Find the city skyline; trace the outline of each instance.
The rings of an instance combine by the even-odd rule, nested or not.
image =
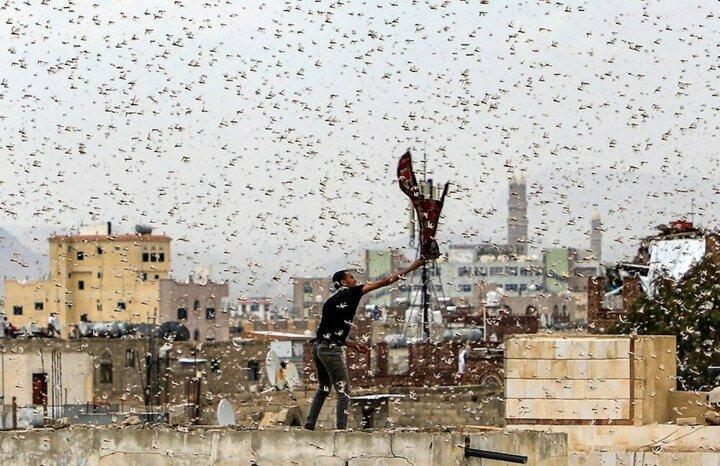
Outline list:
[[[710,104],[717,94],[713,55],[708,52],[707,38],[716,32],[710,1],[683,6],[662,0],[644,5],[613,1],[581,6],[541,4],[416,4],[414,10],[381,4],[348,5],[317,3],[311,11],[277,4],[179,5],[171,10],[151,1],[142,12],[111,4],[99,8],[87,3],[63,9],[40,3],[1,11],[8,51],[0,56],[7,73],[2,79],[0,126],[4,155],[0,160],[0,225],[53,226],[57,231],[74,224],[110,220],[128,230],[136,223],[148,223],[189,246],[186,261],[236,268],[228,277],[243,289],[287,287],[289,277],[355,261],[357,249],[400,245],[405,244],[405,202],[394,181],[395,160],[408,147],[428,154],[429,176],[452,183],[438,234],[441,244],[468,240],[505,242],[506,181],[515,174],[527,178],[529,237],[543,246],[586,244],[592,210],[601,211],[606,232],[605,256],[612,261],[633,253],[635,243],[656,225],[695,212],[705,226],[717,227],[717,108]]]

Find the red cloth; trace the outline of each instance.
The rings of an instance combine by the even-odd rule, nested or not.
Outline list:
[[[416,212],[420,226],[421,257],[430,260],[440,257],[439,247],[434,237],[437,229],[438,223],[446,194],[448,189],[448,184],[445,185],[441,199],[437,200],[430,198],[425,198],[419,188],[412,166],[411,154],[408,150],[399,160],[397,172],[398,180],[400,188],[410,199]]]

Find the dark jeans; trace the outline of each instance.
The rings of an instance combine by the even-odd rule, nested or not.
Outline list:
[[[331,386],[334,386],[337,394],[336,429],[343,429],[347,428],[347,412],[350,400],[349,396],[350,392],[348,373],[343,354],[342,346],[323,342],[314,344],[312,352],[313,358],[316,365],[319,387],[314,396],[304,426],[308,429],[314,429],[319,414],[323,404],[330,392]]]

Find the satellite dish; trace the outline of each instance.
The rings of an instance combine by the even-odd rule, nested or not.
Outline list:
[[[295,364],[290,362],[286,366],[285,379],[289,389],[292,390],[301,385],[299,374],[297,368]]]
[[[217,425],[222,426],[233,426],[236,424],[235,413],[231,403],[226,399],[221,399],[218,405],[217,412]]]
[[[277,372],[280,366],[280,361],[278,357],[274,351],[269,350],[266,356],[265,365],[266,363],[266,372],[268,380],[268,385],[272,387],[276,386],[276,378]]]

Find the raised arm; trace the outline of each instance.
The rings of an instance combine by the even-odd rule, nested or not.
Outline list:
[[[421,259],[417,259],[406,268],[374,282],[370,282],[365,284],[362,289],[363,294],[365,294],[386,286],[393,284],[402,278],[408,273],[417,269],[425,262]]]

